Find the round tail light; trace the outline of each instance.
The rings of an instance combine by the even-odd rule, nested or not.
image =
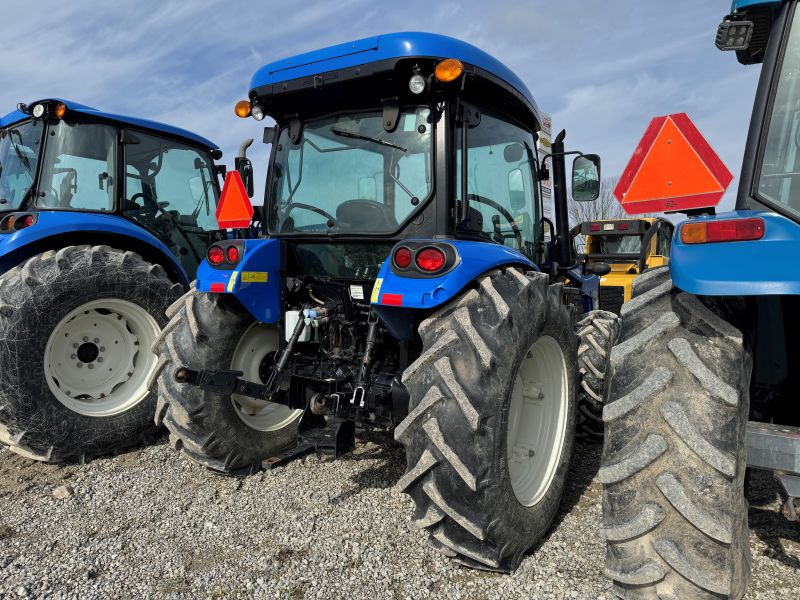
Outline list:
[[[239,259],[239,250],[237,246],[229,246],[226,252],[226,256],[229,263],[234,264],[238,263]]]
[[[16,227],[20,229],[31,226],[35,223],[35,217],[32,215],[25,215],[18,221]]]
[[[410,265],[411,261],[411,253],[409,249],[404,247],[401,247],[395,252],[394,257],[394,261],[396,265],[400,268],[406,268]]]
[[[215,265],[219,265],[223,263],[225,259],[225,251],[219,246],[214,245],[210,247],[207,252],[207,258],[210,264]]]
[[[445,265],[446,259],[444,253],[437,248],[425,248],[418,252],[416,256],[416,265],[422,270],[428,272],[434,272],[440,270]]]

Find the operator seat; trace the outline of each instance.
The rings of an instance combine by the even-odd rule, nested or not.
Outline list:
[[[397,229],[398,225],[389,207],[382,203],[371,200],[356,199],[347,201],[339,205],[336,211],[336,219],[341,229],[376,230],[383,231],[392,231]]]

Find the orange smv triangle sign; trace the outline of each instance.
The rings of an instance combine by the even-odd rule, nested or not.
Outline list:
[[[682,211],[718,205],[733,176],[684,112],[653,119],[614,191],[615,195],[628,214],[639,214],[649,212]]]
[[[216,216],[220,229],[244,228],[249,227],[254,211],[239,172],[235,170],[227,173],[219,203],[216,212]]]

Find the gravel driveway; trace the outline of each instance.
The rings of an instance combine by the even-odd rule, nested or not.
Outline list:
[[[376,437],[359,441],[355,454],[331,463],[313,457],[243,480],[216,477],[174,452],[165,442],[83,466],[60,467],[31,463],[0,449],[0,598],[286,598],[294,600],[316,598],[381,599],[461,598],[465,599],[610,598],[602,571],[605,546],[599,533],[601,490],[595,476],[599,461],[599,447],[579,444],[566,496],[554,531],[512,576],[470,571],[447,560],[426,545],[423,534],[406,528],[411,502],[391,488],[404,469],[403,449]],[[748,598],[797,598],[800,587],[800,525],[787,522],[775,512],[775,488],[769,476],[758,474],[752,480],[750,516],[754,574]]]

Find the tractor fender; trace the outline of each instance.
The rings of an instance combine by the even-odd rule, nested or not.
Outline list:
[[[800,225],[776,213],[764,211],[740,210],[691,220],[719,220],[758,217],[765,221],[764,235],[760,240],[689,244],[681,242],[680,233],[684,222],[677,227],[674,235],[669,266],[674,285],[681,290],[697,295],[727,296],[795,295],[800,294],[797,260],[800,255]]]
[[[196,289],[200,292],[233,294],[257,321],[270,324],[279,322],[281,318],[281,244],[279,240],[271,239],[245,239],[239,241],[242,254],[239,263],[233,268],[222,268],[212,267],[205,259],[200,265],[197,272]]]
[[[106,244],[121,250],[128,250],[136,252],[149,262],[160,264],[174,281],[188,287],[190,280],[180,263],[162,241],[142,227],[120,216],[85,212],[55,211],[37,211],[35,224],[10,234],[0,234],[0,275],[36,254],[72,245],[95,245]]]
[[[455,240],[428,240],[433,246],[449,245],[456,252],[456,265],[439,277],[415,277],[401,274],[392,270],[391,264],[395,249],[400,245],[417,244],[426,240],[406,240],[397,244],[381,268],[372,291],[371,305],[384,324],[396,338],[408,340],[413,339],[415,314],[423,311],[427,313],[453,299],[481,275],[493,269],[504,266],[519,266],[529,270],[539,270],[531,260],[515,249],[491,243]]]

